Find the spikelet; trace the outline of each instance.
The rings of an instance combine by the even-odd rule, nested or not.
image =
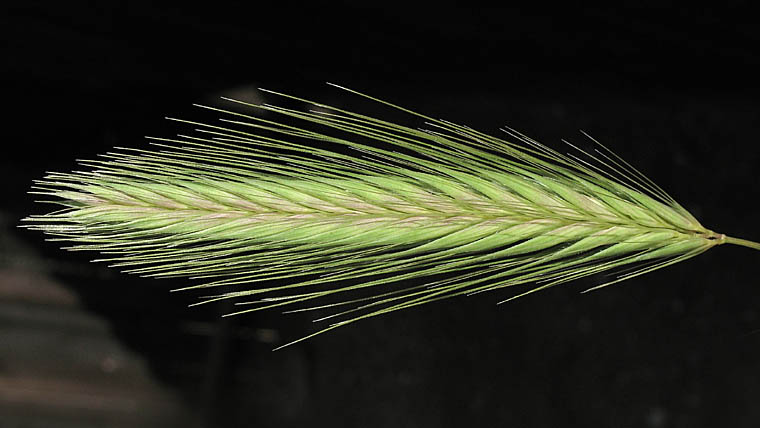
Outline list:
[[[603,148],[587,160],[553,150],[513,130],[506,130],[512,142],[390,105],[427,120],[429,130],[419,130],[317,103],[319,111],[303,112],[271,105],[253,105],[227,100],[304,123],[302,127],[205,106],[226,116],[219,125],[180,121],[198,127],[196,135],[169,139],[153,138],[156,150],[126,149],[83,164],[92,170],[51,174],[38,182],[32,192],[50,196],[65,209],[24,219],[28,226],[74,244],[69,249],[98,251],[110,264],[127,272],[152,277],[191,277],[201,282],[183,289],[201,288],[219,290],[201,303],[237,297],[240,310],[231,315],[279,307],[291,312],[332,308],[334,323],[310,336],[366,318],[447,298],[527,284],[532,285],[504,301],[604,271],[630,269],[596,289],[694,257],[716,245],[732,243],[760,249],[760,245],[709,231],[663,190],[623,160]]]

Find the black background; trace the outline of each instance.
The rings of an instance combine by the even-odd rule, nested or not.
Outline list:
[[[219,94],[250,94],[260,86],[379,114],[388,112],[323,84],[331,81],[433,115],[496,134],[504,123],[556,148],[561,138],[580,140],[578,128],[589,132],[670,192],[710,229],[750,239],[760,239],[758,200],[760,35],[753,15],[739,2],[721,2],[720,8],[668,7],[638,2],[635,7],[578,8],[551,4],[509,8],[458,9],[408,4],[382,7],[349,2],[331,6],[254,2],[234,6],[213,2],[177,7],[141,2],[21,2],[5,8],[0,20],[3,117],[2,152],[4,232],[33,247],[55,277],[79,295],[88,310],[106,319],[119,341],[146,360],[152,377],[179,395],[184,411],[176,420],[204,427],[273,426],[481,426],[752,427],[760,425],[760,345],[757,278],[758,254],[744,248],[718,248],[696,259],[586,296],[577,293],[605,279],[595,278],[496,307],[503,294],[462,298],[362,322],[272,354],[271,347],[311,331],[308,317],[270,313],[218,320],[225,307],[185,308],[197,295],[168,293],[177,283],[133,278],[87,263],[88,255],[64,253],[37,234],[13,228],[23,216],[46,210],[24,192],[45,172],[75,169],[75,158],[91,158],[116,146],[143,146],[143,135],[174,135],[178,127],[161,119],[166,115],[204,117],[191,103],[218,103]],[[188,334],[187,323],[205,326],[208,334]],[[4,264],[23,264],[6,248]]]

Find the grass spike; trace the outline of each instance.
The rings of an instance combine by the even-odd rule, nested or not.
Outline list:
[[[731,237],[706,229],[663,189],[630,164],[584,132],[599,149],[589,154],[566,142],[576,153],[562,154],[511,128],[502,128],[508,139],[498,138],[449,121],[436,119],[338,85],[329,85],[424,120],[428,128],[417,129],[278,92],[261,90],[269,94],[313,105],[319,109],[304,112],[271,104],[255,104],[223,97],[234,106],[268,112],[277,118],[266,118],[213,106],[195,106],[222,115],[217,124],[166,117],[196,131],[171,138],[148,137],[153,149],[122,148],[79,163],[91,170],[47,174],[28,193],[44,196],[63,209],[25,218],[22,226],[72,244],[68,249],[100,252],[100,260],[126,272],[149,277],[186,277],[197,282],[178,290],[219,289],[196,304],[249,297],[233,315],[280,307],[284,312],[331,311],[315,319],[333,324],[277,349],[356,321],[453,297],[516,287],[523,288],[501,303],[591,275],[618,272],[619,276],[584,292],[596,290],[692,258],[717,245],[730,244],[760,250],[760,243]]]

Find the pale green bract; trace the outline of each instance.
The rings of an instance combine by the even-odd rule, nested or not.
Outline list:
[[[123,153],[108,153],[100,160],[80,162],[92,170],[50,174],[35,185],[35,192],[53,197],[63,211],[27,217],[28,226],[73,243],[69,250],[98,250],[111,265],[142,276],[196,278],[200,284],[186,287],[222,290],[202,302],[241,297],[239,314],[278,306],[292,312],[333,308],[336,322],[310,336],[362,319],[446,298],[525,284],[535,284],[507,300],[593,274],[633,266],[631,270],[595,288],[618,282],[691,258],[718,244],[732,243],[760,249],[759,244],[711,232],[654,183],[609,151],[601,150],[586,160],[554,151],[514,131],[506,131],[516,143],[392,106],[425,119],[430,130],[419,130],[313,102],[321,110],[305,112],[269,105],[254,105],[228,100],[302,122],[304,126],[206,107],[226,115],[219,126],[181,121],[198,127],[196,135],[154,140],[157,150],[122,149]]]

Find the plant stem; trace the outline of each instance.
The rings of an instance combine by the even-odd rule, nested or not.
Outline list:
[[[725,239],[725,243],[738,245],[759,250],[760,250],[760,243],[755,242],[738,238],[726,237]]]

